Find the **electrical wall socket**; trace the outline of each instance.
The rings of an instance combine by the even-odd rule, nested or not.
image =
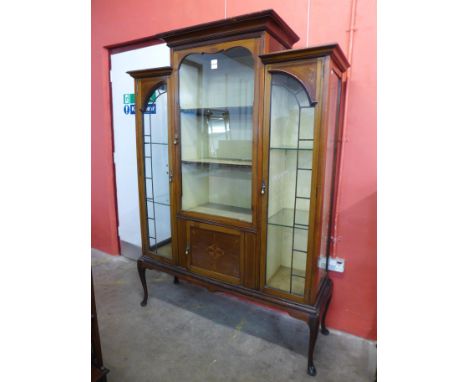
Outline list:
[[[329,271],[333,271],[343,273],[344,271],[345,264],[345,260],[341,258],[335,258],[329,257],[328,268]],[[319,268],[325,269],[326,265],[326,258],[321,256],[320,258],[319,256],[318,264]]]

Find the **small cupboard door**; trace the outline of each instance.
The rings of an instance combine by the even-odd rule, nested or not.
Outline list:
[[[186,224],[186,255],[189,269],[200,274],[233,284],[240,284],[241,280],[243,265],[244,239],[244,233],[240,231],[223,227],[188,221]]]
[[[304,301],[313,272],[310,266],[311,243],[314,230],[316,173],[316,142],[318,138],[318,83],[320,79],[320,61],[310,60],[306,62],[277,64],[266,65],[264,139],[264,151],[262,217],[263,222],[262,239],[262,263],[261,286],[264,291],[295,300]]]

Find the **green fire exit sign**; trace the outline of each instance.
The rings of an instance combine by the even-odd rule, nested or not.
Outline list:
[[[135,94],[124,94],[123,97],[124,104],[134,104],[135,102]]]

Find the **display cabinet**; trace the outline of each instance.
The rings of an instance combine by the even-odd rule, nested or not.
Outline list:
[[[172,274],[176,283],[180,279],[204,286],[210,290],[229,292],[285,311],[295,317],[306,321],[310,328],[308,373],[315,376],[313,353],[318,331],[327,334],[325,319],[332,294],[332,283],[327,270],[329,253],[332,242],[336,184],[347,69],[349,65],[338,44],[296,49],[290,48],[299,38],[274,11],[269,10],[164,33],[158,35],[171,49],[171,67],[128,72],[135,79],[137,146],[143,252],[137,264],[144,291],[143,307],[149,299],[144,270],[155,269]],[[326,260],[324,270],[318,266],[321,257]]]

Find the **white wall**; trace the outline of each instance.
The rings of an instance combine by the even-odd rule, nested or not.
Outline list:
[[[111,55],[111,68],[114,142],[115,151],[114,156],[116,175],[117,198],[119,225],[118,229],[120,240],[136,245],[141,247],[140,224],[138,197],[138,184],[136,150],[135,115],[124,113],[124,105],[123,98],[124,94],[134,93],[134,80],[126,72],[132,70],[160,67],[170,65],[170,50],[165,44],[161,44]]]

